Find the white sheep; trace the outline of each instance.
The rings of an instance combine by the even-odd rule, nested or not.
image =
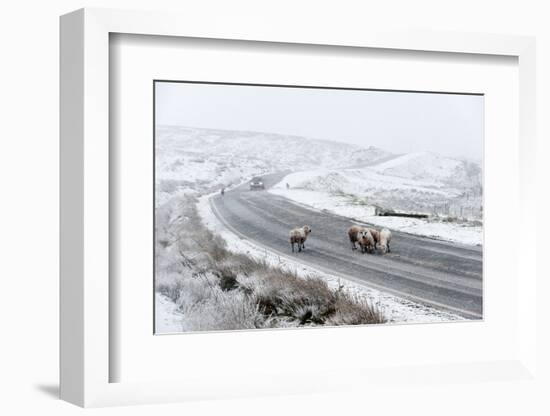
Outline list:
[[[368,228],[374,240],[374,249],[377,249],[377,244],[379,243],[380,237],[380,232],[377,230],[373,228]]]
[[[373,253],[375,246],[375,241],[369,229],[363,228],[359,233],[360,237],[358,241],[359,246],[360,245],[362,254],[363,253],[367,252],[369,253]]]
[[[356,244],[359,240],[360,236],[359,233],[362,231],[362,227],[356,225],[352,225],[348,230],[348,236],[351,244],[352,250],[356,250],[357,249]]]
[[[308,236],[312,231],[310,227],[306,225],[300,228],[296,228],[290,231],[289,235],[291,247],[292,247],[292,252],[294,252],[294,244],[298,244],[298,251],[301,252],[305,247],[305,242]]]
[[[390,246],[391,236],[391,231],[386,228],[385,228],[380,231],[379,245],[379,249],[381,249],[383,253],[390,252],[391,252]]]
[[[362,253],[366,251],[370,253],[372,252],[375,246],[375,241],[369,229],[355,225],[348,228],[348,236],[351,244],[352,250],[357,250],[356,243],[360,246]]]

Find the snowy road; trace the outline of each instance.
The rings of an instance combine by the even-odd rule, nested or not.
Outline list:
[[[376,254],[361,254],[359,250],[352,252],[347,235],[347,230],[353,223],[347,218],[297,205],[286,198],[263,191],[250,191],[247,184],[211,199],[212,208],[218,218],[235,233],[271,250],[294,258],[324,271],[398,296],[472,319],[482,319],[482,248],[451,243],[394,231],[392,238],[392,252],[384,255]],[[306,243],[306,250],[300,253],[291,253],[288,237],[288,232],[291,228],[308,224],[313,230]],[[263,177],[266,187],[272,186],[283,178],[285,174],[275,174]]]

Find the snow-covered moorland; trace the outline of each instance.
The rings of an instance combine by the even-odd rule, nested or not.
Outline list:
[[[203,195],[248,181],[251,177],[274,172],[293,171],[277,186],[271,190],[299,203],[333,211],[338,214],[410,232],[474,244],[481,240],[481,226],[472,226],[473,222],[444,222],[443,217],[429,221],[404,218],[373,216],[376,207],[411,212],[423,211],[433,205],[449,213],[447,221],[452,218],[453,211],[462,207],[463,212],[480,201],[479,173],[474,165],[461,161],[439,160],[435,154],[432,161],[408,155],[395,155],[377,148],[259,132],[231,131],[166,126],[157,128],[155,173],[156,235],[155,281],[156,291],[156,329],[158,333],[207,330],[260,328],[326,324],[333,325],[384,322],[431,322],[461,319],[455,315],[444,313],[342,280],[275,255],[236,236],[215,221]],[[341,310],[336,314],[332,309],[336,303]],[[199,210],[195,210],[195,202],[200,199]]]
[[[174,126],[158,126],[156,130],[156,162],[155,166],[156,184],[156,206],[166,202],[175,192],[198,193],[208,193],[221,188],[241,183],[255,176],[278,171],[310,169],[320,166],[335,168],[346,166],[363,166],[387,159],[392,156],[389,152],[373,147],[364,148],[357,146],[301,137],[258,132],[217,130]]]
[[[443,157],[432,153],[423,152],[398,156],[391,159],[360,168],[329,169],[325,168],[295,172],[288,175],[269,191],[320,210],[325,210],[360,221],[420,235],[473,245],[482,244],[482,191],[480,166],[473,162]],[[428,219],[396,217],[392,216],[377,216],[384,211],[428,214]]]

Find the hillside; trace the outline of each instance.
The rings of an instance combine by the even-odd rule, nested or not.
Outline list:
[[[398,156],[386,161],[363,168],[353,169],[318,169],[290,174],[279,184],[278,188],[284,187],[287,183],[294,189],[327,193],[335,197],[345,198],[349,199],[349,205],[376,206],[383,210],[387,210],[456,216],[481,219],[481,190],[481,167],[473,162],[449,158],[431,153],[423,152]]]
[[[432,153],[423,152],[397,156],[366,167],[353,169],[317,169],[291,173],[269,191],[302,204],[360,221],[409,233],[471,245],[481,245],[483,237],[482,220],[483,216],[482,203],[481,166],[472,162],[450,158]],[[430,218],[424,219],[380,216],[376,214],[385,211],[428,214]]]
[[[156,132],[156,170],[157,204],[164,202],[169,195],[177,191],[190,192],[208,192],[244,181],[255,175],[260,175],[270,172],[288,170],[294,171],[311,169],[321,166],[332,169],[353,166],[366,166],[392,157],[391,153],[374,147],[365,148],[347,144],[301,137],[259,132],[217,130],[171,126],[158,126]]]
[[[477,164],[473,162],[446,157],[430,152],[417,152],[400,156],[372,167],[373,170],[384,175],[429,182],[461,188],[475,188],[480,186],[481,182],[481,167]]]

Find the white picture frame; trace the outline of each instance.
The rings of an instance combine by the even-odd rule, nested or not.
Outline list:
[[[318,374],[296,373],[290,383],[288,374],[272,374],[268,383],[258,384],[253,380],[234,383],[230,374],[222,374],[215,380],[204,377],[174,381],[127,383],[110,383],[110,363],[117,359],[110,350],[110,307],[109,210],[109,35],[113,33],[288,43],[342,47],[376,48],[449,53],[503,55],[517,58],[519,67],[519,119],[520,213],[534,212],[535,193],[531,179],[535,171],[535,40],[529,37],[483,34],[361,31],[332,33],[313,24],[307,34],[297,28],[289,27],[282,28],[276,24],[244,18],[238,24],[222,19],[208,26],[188,15],[99,9],[83,9],[61,17],[61,285],[60,393],[62,399],[84,407],[189,400],[201,398],[252,396],[266,394],[319,392],[342,388],[340,380],[350,377],[357,382],[367,384],[385,380],[391,382],[386,367],[369,371],[368,375],[345,367],[322,382],[316,382]],[[517,353],[506,360],[463,363],[443,363],[437,368],[419,365],[420,378],[433,377],[434,370],[444,378],[477,381],[473,374],[480,370],[508,379],[519,379],[535,374],[536,320],[535,290],[536,286],[535,252],[524,247],[518,256],[518,268],[522,273],[517,295],[519,331]],[[520,226],[525,232],[523,239],[535,242],[536,219],[534,215],[522,215]],[[393,369],[391,378],[400,372]]]

